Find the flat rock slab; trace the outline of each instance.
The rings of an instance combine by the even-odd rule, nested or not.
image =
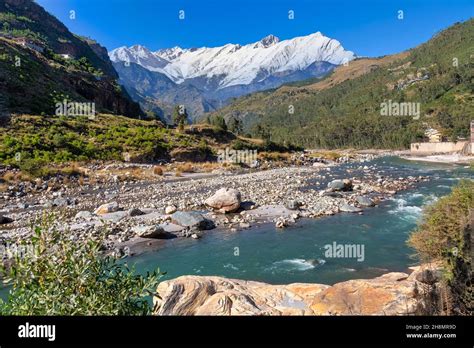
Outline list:
[[[165,215],[158,211],[152,211],[154,212],[149,212],[143,215],[136,216],[132,218],[134,220],[138,222],[149,223],[156,222],[164,219]],[[145,212],[145,209],[143,209],[141,210]]]
[[[417,268],[410,274],[398,272],[388,273],[373,279],[358,279],[337,283],[333,285],[297,283],[285,285],[271,285],[265,283],[212,276],[183,276],[160,283],[157,288],[160,298],[154,297],[155,315],[415,315],[420,306],[426,306],[423,290],[425,278],[431,283],[440,280],[430,276],[438,271],[437,265],[427,264]]]
[[[246,211],[245,214],[248,216],[253,216],[257,218],[272,218],[283,217],[288,218],[292,216],[295,212],[287,208],[283,205],[267,205],[265,206],[261,206],[255,209]]]
[[[132,228],[133,231],[136,235],[137,236],[141,238],[162,238],[166,237],[166,233],[162,227],[158,225],[152,225],[150,226],[143,225],[139,226],[136,226]]]
[[[329,287],[327,285],[317,284],[306,284],[272,285],[259,282],[224,278],[218,277],[183,276],[173,280],[160,283],[157,290],[161,298],[155,298],[154,302],[157,307],[155,314],[160,315],[307,315],[312,313],[307,298],[310,298]]]
[[[363,211],[362,209],[346,204],[342,204],[339,209],[343,212],[354,213],[358,213]]]
[[[188,211],[184,212],[182,211],[178,211],[171,215],[172,221],[174,223],[181,226],[188,227],[194,229],[206,230],[211,229],[215,227],[214,222],[204,217],[201,213],[194,211]]]
[[[129,217],[129,215],[128,211],[118,211],[116,212],[108,213],[101,215],[100,215],[99,219],[100,219],[113,222],[118,222],[128,217]]]
[[[186,228],[184,227],[176,224],[170,223],[164,223],[159,225],[165,232],[172,233],[176,233],[180,232]]]

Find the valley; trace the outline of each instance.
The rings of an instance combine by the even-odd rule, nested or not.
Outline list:
[[[474,127],[474,18],[454,23],[427,38],[396,50],[380,41],[386,51],[399,53],[367,57],[346,49],[336,38],[285,23],[284,40],[270,33],[271,25],[256,40],[254,32],[237,40],[225,30],[213,44],[190,45],[188,38],[199,38],[199,32],[179,31],[171,45],[163,38],[175,29],[176,21],[155,22],[125,27],[118,17],[101,17],[97,34],[105,43],[71,31],[90,32],[91,11],[79,20],[52,15],[36,0],[0,0],[0,241],[2,260],[0,276],[7,286],[0,289],[0,314],[5,315],[472,315],[472,276],[469,235],[472,231]],[[351,35],[327,23],[325,27],[368,50],[378,36]],[[162,40],[150,41],[151,31]],[[111,27],[123,36],[110,34]]]

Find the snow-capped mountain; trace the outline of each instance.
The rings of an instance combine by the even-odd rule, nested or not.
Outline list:
[[[186,49],[178,47],[163,49],[153,52],[140,45],[117,48],[109,53],[110,57],[117,69],[123,83],[127,89],[131,89],[145,97],[159,99],[169,99],[166,92],[171,92],[175,100],[180,101],[179,95],[175,95],[178,89],[185,94],[188,87],[199,90],[211,109],[220,107],[230,98],[266,89],[277,87],[284,83],[325,75],[336,66],[355,58],[354,52],[346,51],[338,41],[327,37],[318,32],[310,35],[281,41],[277,37],[270,35],[257,42],[245,45],[229,44],[219,47],[207,47]],[[130,72],[126,73],[122,70],[137,65],[153,74],[147,74],[146,86],[142,85],[141,79],[130,78]],[[160,93],[153,87],[154,80],[151,76],[155,76],[158,81]],[[173,86],[168,90],[163,92],[163,83],[166,79],[166,86]]]

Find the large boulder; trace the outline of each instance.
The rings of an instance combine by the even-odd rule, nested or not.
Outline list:
[[[362,209],[355,207],[351,205],[346,204],[342,204],[339,209],[341,212],[356,213],[362,212]]]
[[[375,204],[370,198],[362,196],[357,196],[356,199],[357,203],[361,206],[366,207],[371,207],[375,206]]]
[[[205,230],[211,229],[215,227],[214,223],[210,220],[206,219],[203,215],[197,212],[189,212],[177,211],[171,215],[172,222],[178,225],[192,229]]]
[[[102,205],[95,210],[94,213],[94,214],[98,215],[101,215],[119,211],[120,209],[119,204],[116,202],[110,202],[112,203],[107,203]]]
[[[167,214],[167,215],[175,213],[177,210],[176,206],[172,205],[165,207],[165,214]]]
[[[204,201],[205,204],[213,209],[222,213],[229,213],[234,212],[239,209],[241,202],[241,194],[238,190],[230,188],[220,188],[215,194]]]
[[[342,180],[334,180],[328,183],[328,188],[333,191],[348,191],[352,189],[352,181],[348,179],[344,179]]]
[[[300,208],[301,204],[299,201],[295,200],[289,200],[285,203],[285,207],[288,209],[293,210],[298,210]]]
[[[12,219],[8,217],[6,217],[2,215],[0,215],[0,224],[5,224],[13,222],[13,219]]]
[[[137,236],[143,238],[160,238],[166,236],[166,232],[165,232],[164,228],[158,225],[152,225],[150,226],[136,226],[132,228],[132,230],[135,234]]]
[[[154,298],[155,310],[155,315],[304,315],[312,314],[309,305],[310,299],[329,286],[325,285],[309,284],[272,285],[258,282],[233,279],[228,279],[221,277],[182,276],[178,278],[160,283],[157,289],[159,296]]]
[[[359,279],[338,283],[332,286],[321,284],[306,284],[272,285],[259,282],[233,279],[211,276],[183,276],[160,283],[157,289],[158,297],[154,297],[155,315],[411,315],[423,313],[423,309],[430,306],[428,294],[429,290],[418,279],[432,283],[437,276],[432,277],[437,270],[426,271],[427,267],[431,269],[431,265],[415,267],[412,274],[396,272],[388,273],[373,279]]]
[[[426,309],[433,305],[431,302],[432,294],[428,296],[429,291],[437,291],[435,287],[431,290],[419,282],[420,274],[426,274],[426,269],[432,267],[429,265],[418,266],[416,271],[409,275],[405,273],[396,272],[388,273],[374,279],[354,280],[338,283],[323,291],[316,295],[312,301],[311,308],[316,315],[410,315],[423,314]]]

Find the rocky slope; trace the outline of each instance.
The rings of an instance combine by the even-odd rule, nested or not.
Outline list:
[[[117,78],[118,76],[106,54],[103,56],[104,48],[92,40],[80,37],[70,32],[65,25],[35,2],[30,0],[5,0],[0,3],[0,17],[3,23],[8,23],[8,32],[4,31],[5,34],[15,31],[14,36],[25,36],[33,39],[44,46],[49,48],[58,54],[68,54],[74,57],[86,57],[94,67],[101,70],[110,77]],[[100,50],[101,54],[97,54]]]
[[[138,117],[143,114],[140,108],[116,82],[118,75],[109,59],[105,48],[93,40],[76,36],[67,29],[65,25],[34,2],[26,0],[8,0],[0,2],[0,21],[3,25],[0,30],[0,116],[15,113],[54,115],[56,108],[55,104],[66,99],[70,102],[95,102],[95,110],[99,112],[118,114],[134,117]],[[29,42],[29,47],[21,44],[17,41],[26,38]],[[68,55],[66,58],[60,55]]]
[[[399,272],[388,273],[374,279],[346,281],[332,285],[296,283],[287,285],[272,285],[258,282],[207,276],[184,276],[161,283],[156,290],[160,297],[154,297],[155,315],[410,315],[422,313],[424,307],[432,305],[425,298],[429,291],[436,291],[441,274],[437,266],[432,264],[412,267],[410,274]]]

